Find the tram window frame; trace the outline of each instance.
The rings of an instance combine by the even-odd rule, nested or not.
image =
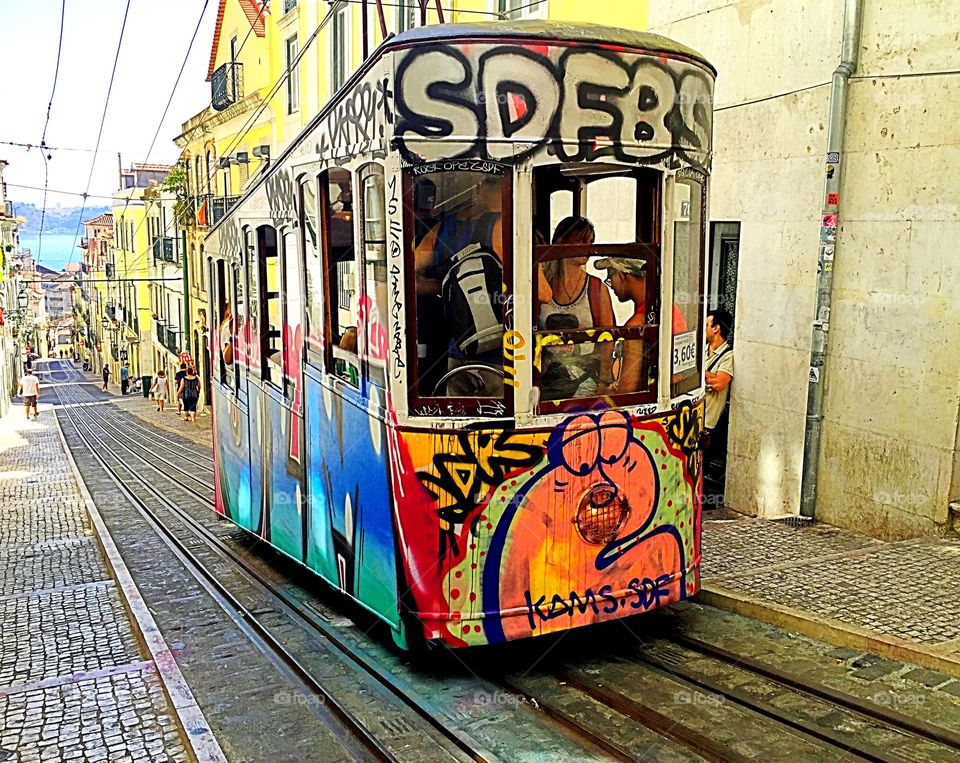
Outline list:
[[[281,354],[282,386],[284,397],[292,403],[295,392],[295,380],[300,374],[304,357],[302,337],[304,318],[304,289],[302,260],[299,247],[299,232],[291,226],[286,226],[279,231],[278,244],[280,250],[282,295],[281,308],[282,321]],[[292,351],[297,345],[296,336],[299,328],[301,338],[300,349],[296,354]],[[299,368],[291,367],[295,362]]]
[[[421,242],[417,235],[416,199],[418,192],[417,186],[424,180],[436,180],[445,172],[473,172],[480,176],[497,176],[500,180],[501,263],[503,274],[503,304],[502,321],[505,334],[510,331],[512,322],[511,312],[514,295],[513,288],[513,208],[515,173],[513,166],[490,162],[450,161],[422,167],[407,167],[402,173],[403,224],[404,232],[404,261],[407,274],[405,288],[406,307],[405,311],[407,342],[406,368],[408,389],[409,410],[412,416],[440,416],[454,418],[508,418],[514,415],[515,406],[514,393],[515,385],[507,376],[509,360],[505,345],[503,349],[503,362],[500,368],[504,375],[502,396],[497,397],[483,397],[423,395],[420,391],[420,372],[416,251]],[[443,216],[436,218],[434,227],[439,227]]]
[[[645,325],[634,327],[621,326],[560,329],[540,329],[539,324],[541,305],[538,278],[533,278],[531,307],[535,352],[533,387],[542,393],[542,353],[547,336],[558,337],[564,345],[605,344],[607,340],[614,342],[613,354],[625,341],[643,341],[644,349],[640,372],[647,377],[648,384],[639,391],[610,393],[551,400],[538,399],[536,414],[556,413],[587,407],[602,400],[616,407],[626,407],[654,402],[658,399],[659,309],[661,298],[661,266],[662,248],[661,235],[663,176],[654,169],[599,164],[587,165],[548,165],[535,168],[533,172],[533,264],[534,270],[550,261],[576,257],[612,257],[644,261],[646,269]],[[627,243],[557,244],[536,244],[536,238],[552,242],[551,196],[559,190],[571,190],[573,194],[572,215],[591,218],[587,198],[589,184],[610,177],[628,177],[635,180],[635,241]],[[604,342],[596,342],[598,329],[607,337]],[[651,316],[655,316],[656,324],[648,323]],[[617,365],[615,356],[610,364]]]
[[[674,182],[674,189],[682,185],[690,185],[690,205],[689,216],[693,216],[695,208],[692,203],[696,191],[699,206],[696,210],[699,214],[696,227],[699,234],[696,240],[688,238],[689,243],[696,243],[696,251],[686,253],[691,260],[698,267],[697,290],[692,301],[697,322],[694,344],[696,354],[695,367],[679,374],[672,371],[678,359],[675,343],[672,348],[671,361],[671,398],[692,392],[700,387],[704,363],[705,342],[704,337],[705,328],[704,307],[701,295],[704,295],[706,266],[707,176],[690,168],[679,171]],[[674,209],[674,280],[673,289],[675,306],[678,302],[677,296],[678,284],[678,238],[675,228],[684,221],[678,219],[680,210]]]
[[[231,363],[227,364],[224,354],[224,344],[222,340],[222,326],[225,313],[229,308],[232,322],[233,312],[231,308],[229,295],[226,263],[221,259],[210,261],[209,265],[212,272],[210,280],[214,297],[214,303],[217,317],[215,338],[217,349],[216,360],[218,372],[217,377],[220,384],[226,387],[229,383],[229,367],[237,359],[233,358]],[[231,328],[231,348],[235,348],[232,338],[232,325]]]
[[[341,310],[341,280],[338,266],[350,262],[354,288],[349,293],[356,298],[358,306],[363,294],[362,254],[357,247],[355,178],[353,172],[343,167],[332,167],[319,174],[318,210],[320,209],[323,272],[324,330],[324,358],[326,372],[344,385],[360,391],[363,370],[357,344],[355,352],[341,346],[350,328],[355,329],[355,335],[359,334],[359,319],[354,327],[340,325],[339,314]],[[353,257],[337,261],[333,261],[333,205],[337,202],[331,200],[330,182],[337,184],[343,193],[342,180],[331,179],[335,174],[349,180],[350,212],[349,216],[351,243],[348,248]],[[339,313],[334,323],[334,310]],[[345,206],[337,213],[347,212]],[[357,379],[352,378],[351,367]],[[352,312],[348,305],[347,312]]]
[[[305,356],[308,362],[312,360],[317,365],[323,365],[325,326],[325,278],[322,229],[319,212],[320,206],[319,181],[317,177],[309,176],[300,179],[298,186],[298,218],[300,226],[300,236],[301,256],[304,273],[304,338]],[[312,210],[307,199],[312,191]]]
[[[246,307],[246,293],[244,289],[243,266],[239,261],[232,267],[232,304],[233,320],[232,335],[234,352],[233,375],[233,381],[234,393],[239,396],[241,389],[241,357],[245,357],[245,362],[249,362],[249,351],[246,341],[240,341],[243,337],[242,332],[249,331],[249,327],[246,323],[247,312]]]
[[[259,311],[261,318],[261,329],[259,333],[261,360],[261,380],[283,389],[283,359],[284,353],[283,338],[282,267],[278,231],[273,225],[265,224],[257,227],[257,267],[259,278]]]
[[[360,296],[362,333],[358,338],[365,379],[385,392],[387,384],[387,324],[388,304],[386,179],[383,164],[370,162],[359,167],[357,173],[359,193],[355,198],[360,220],[359,228],[360,238],[359,256],[361,261],[362,287]],[[371,217],[368,213],[369,208],[368,187],[371,182],[377,187],[372,188],[378,207],[378,217]],[[385,398],[381,396],[381,405],[385,404]]]
[[[245,288],[248,323],[245,333],[248,366],[256,371],[256,379],[263,380],[263,349],[261,331],[262,314],[260,293],[261,287],[259,261],[256,232],[251,226],[244,229],[244,275],[243,284]]]

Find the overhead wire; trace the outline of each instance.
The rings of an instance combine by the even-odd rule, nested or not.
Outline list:
[[[143,163],[144,165],[148,164],[152,152],[180,82],[191,53],[209,4],[209,0],[205,0],[195,28],[172,89]],[[146,252],[136,257],[132,263],[125,263],[125,270],[129,271],[130,267],[135,267],[144,256],[148,256],[151,249],[149,246]],[[133,241],[148,216],[144,215],[136,226],[132,236]],[[131,199],[128,195],[119,216],[122,220],[128,208]]]
[[[51,157],[46,150],[46,135],[50,120],[52,105],[57,86],[62,49],[66,0],[62,0],[60,26],[53,84],[46,112],[45,121],[40,144],[41,154],[44,164],[44,187],[41,216],[38,237],[38,251],[36,260],[39,265],[42,255],[42,246],[47,200],[47,188],[49,181],[49,161]]]
[[[114,61],[109,82],[99,129],[89,174],[78,219],[77,226],[67,266],[72,260],[83,218],[90,186],[91,185],[102,135],[111,95],[130,8],[131,0],[127,0]]]

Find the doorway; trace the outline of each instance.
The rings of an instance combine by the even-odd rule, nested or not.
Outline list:
[[[737,222],[712,222],[710,232],[710,264],[708,282],[708,310],[724,309],[731,315],[731,332],[729,340],[732,346],[736,329],[736,301],[741,223]],[[704,510],[724,507],[729,411],[729,403],[711,433],[709,448],[705,454],[704,473]]]

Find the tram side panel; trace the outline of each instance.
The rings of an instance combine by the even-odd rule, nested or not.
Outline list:
[[[375,403],[366,402],[355,390],[343,388],[335,392],[322,382],[320,373],[308,368],[305,380],[307,443],[308,506],[310,515],[307,566],[396,628],[399,624],[397,558],[391,508],[386,428],[377,411],[367,408]]]
[[[637,613],[679,601],[696,592],[699,586],[699,491],[701,468],[696,432],[703,415],[701,406],[643,419],[612,411],[575,415],[553,430],[523,431],[484,428],[453,433],[403,432],[399,444],[403,495],[396,496],[406,572],[425,637],[458,646],[486,644],[533,636]]]

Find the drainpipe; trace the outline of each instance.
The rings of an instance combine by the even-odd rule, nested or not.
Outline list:
[[[818,262],[816,308],[812,334],[804,444],[800,513],[804,517],[814,517],[816,504],[821,434],[822,430],[826,351],[828,342],[833,281],[833,268],[838,226],[839,198],[848,80],[857,67],[864,0],[845,0],[841,60],[833,75],[829,106],[829,121],[827,137],[826,172],[822,210]]]

